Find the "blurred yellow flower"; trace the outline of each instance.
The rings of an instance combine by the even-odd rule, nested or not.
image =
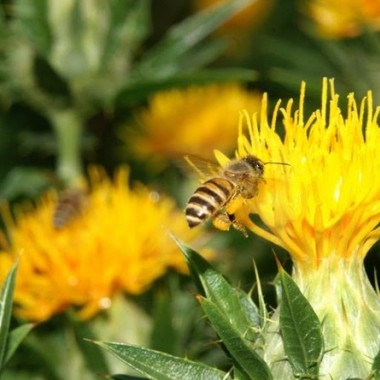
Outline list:
[[[186,225],[183,212],[177,209],[173,201],[165,196],[160,196],[142,185],[130,190],[128,186],[128,170],[122,167],[111,181],[100,169],[91,170],[91,190],[81,212],[64,226],[53,227],[53,217],[57,196],[54,192],[50,193],[35,207],[16,210],[15,221],[6,212],[6,222],[11,241],[9,248],[3,240],[3,250],[0,255],[0,274],[3,278],[13,261],[21,255],[15,293],[15,314],[27,320],[42,321],[69,307],[76,306],[80,318],[88,318],[111,305],[113,295],[123,292],[133,295],[139,294],[147,290],[157,278],[165,274],[170,267],[180,270],[185,270],[185,264],[178,249],[168,236],[168,230],[190,240],[195,240],[199,231],[190,231]]]
[[[205,86],[171,90],[155,94],[150,100],[147,108],[141,111],[137,117],[141,129],[137,131],[128,129],[124,134],[125,140],[130,150],[141,159],[151,159],[156,166],[164,165],[168,159],[178,159],[186,153],[197,155],[206,158],[211,158],[211,146],[226,151],[232,151],[237,135],[236,127],[239,111],[244,108],[254,113],[259,107],[260,98],[257,94],[251,93],[238,84],[215,84]]]
[[[240,32],[244,30],[251,30],[260,25],[266,18],[273,6],[276,0],[257,0],[250,5],[245,8],[230,19],[219,28],[218,32],[223,34],[226,33],[236,32]],[[193,7],[196,11],[200,11],[219,3],[225,2],[227,0],[193,0]]]
[[[370,284],[364,270],[363,261],[368,251],[380,237],[380,127],[378,122],[380,107],[374,108],[371,91],[361,102],[357,102],[352,93],[347,96],[347,110],[342,110],[339,105],[339,96],[335,93],[333,81],[323,80],[321,107],[305,119],[304,113],[305,85],[302,86],[298,109],[294,111],[291,99],[283,109],[278,102],[271,120],[268,119],[266,97],[263,102],[259,121],[256,114],[252,118],[246,113],[242,114],[237,153],[238,159],[250,154],[258,157],[264,162],[283,162],[290,165],[265,165],[264,181],[260,182],[258,196],[241,203],[234,212],[237,220],[258,235],[286,249],[289,253],[294,264],[293,277],[319,317],[324,338],[325,351],[321,360],[319,371],[321,379],[369,378],[373,360],[380,349],[380,298]],[[291,366],[286,359],[275,316],[268,330],[265,352],[265,358],[271,369],[274,378],[294,379]],[[277,130],[280,116],[284,129],[284,138],[280,137]],[[218,151],[217,157],[222,166],[229,160]]]
[[[305,3],[301,2],[306,11],[315,22],[319,33],[327,37],[352,37],[361,34],[365,26],[378,30],[380,26],[380,2],[377,0],[348,0],[343,3],[337,0],[330,1],[326,0],[312,0]]]

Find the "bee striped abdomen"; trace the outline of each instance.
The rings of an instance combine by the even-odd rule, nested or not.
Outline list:
[[[63,227],[77,217],[82,213],[85,201],[85,196],[84,192],[78,189],[71,189],[63,192],[59,196],[53,216],[53,224],[54,228],[59,229]]]
[[[228,202],[232,195],[235,188],[235,185],[230,181],[224,178],[213,178],[200,185],[189,200],[185,210],[186,218],[189,227],[194,227],[204,222],[210,218]]]

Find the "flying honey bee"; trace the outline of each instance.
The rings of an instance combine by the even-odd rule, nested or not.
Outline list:
[[[53,225],[57,230],[64,227],[76,218],[80,216],[83,212],[87,203],[87,197],[86,192],[82,189],[75,188],[73,189],[68,189],[64,191],[60,194],[56,204],[55,209],[53,215]]]
[[[231,225],[247,236],[244,226],[237,221],[234,215],[227,212],[227,207],[231,201],[240,196],[244,199],[250,199],[254,197],[258,194],[259,182],[265,182],[263,177],[265,164],[278,164],[289,165],[281,162],[263,162],[254,155],[247,155],[246,157],[230,161],[224,168],[220,169],[207,180],[198,187],[188,201],[185,211],[186,219],[190,228],[195,227],[211,219],[216,226],[223,226],[223,229],[228,230]],[[200,173],[202,172],[192,163],[193,158],[185,157],[189,164],[195,168]],[[212,167],[212,164],[207,164],[207,167]]]

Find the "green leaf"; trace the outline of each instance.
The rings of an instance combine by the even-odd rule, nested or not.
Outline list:
[[[6,358],[6,351],[7,347],[10,321],[12,312],[13,294],[15,284],[18,262],[12,267],[7,276],[3,285],[1,294],[0,303],[0,373],[4,370],[4,366]]]
[[[372,371],[374,376],[374,380],[380,380],[380,350],[377,355],[375,357],[373,361],[372,367]]]
[[[153,324],[153,329],[151,335],[151,342],[150,347],[156,350],[172,354],[177,354],[180,346],[178,333],[174,327],[173,322],[172,299],[172,295],[166,292],[160,291],[155,294],[154,297]],[[167,339],[168,335],[172,338]]]
[[[243,371],[247,374],[249,379],[254,380],[261,380],[272,379],[272,376],[268,367],[264,361],[250,346],[247,341],[239,331],[230,322],[229,318],[223,314],[217,304],[206,298],[201,298],[200,301],[203,309],[213,328],[221,339],[224,345],[230,354],[241,368],[239,374]]]
[[[228,40],[219,38],[211,41],[202,42],[194,47],[194,48],[187,52],[186,59],[182,59],[181,66],[182,70],[192,72],[205,66],[213,62],[217,58],[225,51],[228,46]]]
[[[147,378],[138,377],[136,376],[126,375],[120,374],[122,375],[115,375],[109,376],[104,377],[107,378],[115,380],[143,380]]]
[[[152,94],[158,91],[162,91],[172,88],[184,87],[192,85],[200,85],[209,83],[237,81],[254,81],[257,77],[257,73],[252,70],[240,68],[202,70],[184,73],[179,73],[168,78],[160,79],[156,79],[148,77],[142,77],[137,81],[128,84],[119,94],[116,101],[118,105],[134,105],[140,103]]]
[[[52,44],[52,36],[48,21],[49,5],[49,0],[42,0],[34,2],[31,2],[27,0],[16,0],[14,8],[15,12],[16,12],[15,17],[18,26],[22,32],[24,37],[30,41],[32,45],[40,54],[45,55],[50,51]]]
[[[102,350],[98,346],[90,344],[84,339],[94,339],[96,338],[88,323],[84,323],[80,321],[73,316],[70,315],[70,321],[73,327],[76,340],[82,356],[88,367],[93,373],[105,373],[109,372],[108,366]]]
[[[211,7],[188,18],[171,28],[164,39],[159,42],[151,51],[146,53],[144,58],[131,74],[143,77],[148,75],[151,79],[168,77],[180,71],[182,64],[190,54],[190,50],[224,22],[238,12],[254,2],[256,0],[234,0],[236,1],[225,2],[216,6]]]
[[[40,194],[42,190],[46,188],[53,183],[52,177],[48,173],[36,168],[19,167],[15,167],[11,169],[3,180],[0,187],[0,199],[8,199],[8,200],[23,196],[34,197]]]
[[[285,352],[293,370],[294,375],[300,377],[304,376],[310,379],[318,379],[319,365],[323,352],[323,338],[320,323],[316,314],[291,277],[281,268],[279,272],[282,290],[282,298],[280,306],[280,328],[283,339]]]
[[[239,302],[242,309],[243,314],[245,315],[252,329],[253,328],[260,329],[264,322],[260,315],[259,310],[257,306],[253,301],[251,295],[239,289],[235,289],[239,298]]]
[[[195,362],[150,349],[133,345],[108,342],[98,342],[94,341],[93,343],[97,344],[110,352],[119,359],[145,376],[151,379],[162,380],[175,380],[179,379],[188,380],[198,379],[219,380],[226,379],[226,373],[201,363]]]
[[[126,64],[129,65],[136,51],[142,42],[147,36],[150,31],[150,0],[125,0],[121,1],[117,0],[113,0],[108,2],[110,13],[109,23],[110,27],[104,47],[105,51],[103,57],[103,68],[107,71],[123,75],[120,68],[124,69]]]
[[[219,273],[201,256],[190,248],[185,246],[177,240],[177,243],[184,254],[191,272],[196,279],[197,283],[201,284],[201,288],[209,299],[216,304],[225,317],[227,317],[233,327],[243,336],[252,342],[257,338],[257,332],[260,328],[260,323],[257,311],[257,307],[252,307],[253,301],[249,301],[249,296],[243,296],[242,291],[238,290],[231,286],[225,278]]]
[[[236,363],[233,370],[234,380],[250,380],[249,374],[248,376]]]
[[[258,317],[260,321],[260,325],[261,325],[263,329],[265,325],[267,320],[267,312],[266,305],[264,299],[261,283],[257,267],[255,262],[253,262],[254,266],[255,277],[256,279],[257,289],[259,308],[258,313]]]
[[[7,346],[6,350],[5,363],[8,362],[20,344],[33,328],[35,325],[31,323],[27,323],[17,327],[10,332],[8,338]]]

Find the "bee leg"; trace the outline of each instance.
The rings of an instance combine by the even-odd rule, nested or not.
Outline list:
[[[230,219],[229,214],[227,214],[227,212],[220,211],[216,213],[212,220],[213,226],[222,231],[229,231],[230,227],[231,227],[232,223]]]
[[[248,234],[244,225],[237,221],[234,214],[227,214],[228,218],[229,218],[230,222],[233,226],[233,227],[239,231],[247,238],[248,236]]]
[[[214,216],[213,221],[212,221],[214,226],[218,229],[224,231],[229,231],[231,226],[231,225],[236,229],[241,232],[244,236],[244,237],[248,237],[248,235],[246,229],[243,224],[237,221],[234,214],[231,214],[224,211],[225,212],[221,211]]]

